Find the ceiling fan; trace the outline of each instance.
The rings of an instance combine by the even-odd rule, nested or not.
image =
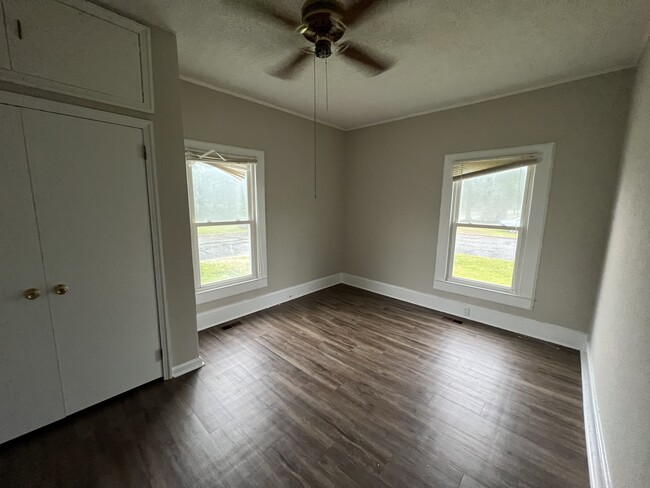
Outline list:
[[[231,2],[239,8],[247,8],[265,16],[299,33],[314,45],[301,49],[275,68],[270,71],[271,75],[283,79],[290,79],[296,76],[308,59],[314,56],[325,60],[335,53],[340,55],[373,76],[392,68],[393,62],[382,56],[374,54],[368,49],[349,41],[341,41],[348,28],[361,20],[380,4],[387,3],[380,0],[354,0],[346,8],[339,0],[306,0],[301,10],[302,23],[296,22],[292,16],[279,11],[269,4],[258,0]]]

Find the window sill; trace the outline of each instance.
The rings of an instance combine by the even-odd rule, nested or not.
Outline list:
[[[196,304],[201,304],[210,302],[265,287],[268,285],[268,281],[266,277],[261,278],[254,278],[244,282],[235,283],[212,289],[207,290],[203,290],[196,292]]]
[[[435,280],[433,286],[434,289],[447,292],[497,303],[514,307],[531,310],[533,306],[533,299],[528,297],[483,288],[466,284],[454,283],[446,281]]]

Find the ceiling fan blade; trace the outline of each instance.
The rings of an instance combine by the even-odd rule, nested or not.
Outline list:
[[[303,50],[300,50],[286,61],[268,72],[273,76],[282,79],[290,79],[295,77],[298,71],[313,54]]]
[[[285,26],[295,30],[300,25],[300,21],[294,19],[291,15],[283,13],[276,9],[272,4],[258,0],[225,0],[225,4],[238,9],[245,10],[265,16]]]
[[[343,21],[346,26],[351,26],[359,21],[382,4],[388,3],[387,1],[377,0],[357,0],[352,2],[350,6],[347,9],[343,17]]]
[[[380,57],[370,52],[365,48],[361,48],[355,44],[348,43],[346,47],[339,52],[344,57],[362,66],[374,76],[382,73],[388,70],[393,66],[394,62]]]

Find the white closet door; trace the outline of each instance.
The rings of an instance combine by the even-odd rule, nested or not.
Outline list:
[[[0,344],[0,443],[64,417],[64,410],[54,338],[51,324],[37,228],[34,212],[27,161],[25,155],[21,120],[19,109],[0,104]],[[40,290],[41,296],[30,300],[23,295],[24,291],[32,288]]]
[[[24,129],[42,245],[51,310],[58,351],[67,414],[71,413],[162,376],[156,293],[142,129],[134,128],[70,116],[32,110],[23,110]],[[67,285],[68,291],[61,296],[53,291],[57,285]]]

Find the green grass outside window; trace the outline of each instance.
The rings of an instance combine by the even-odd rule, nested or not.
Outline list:
[[[514,267],[514,261],[502,259],[462,254],[456,254],[454,260],[453,277],[510,287],[512,286]]]
[[[204,285],[230,279],[249,275],[251,273],[249,256],[235,256],[223,259],[206,261],[201,261],[200,268],[201,284]]]

